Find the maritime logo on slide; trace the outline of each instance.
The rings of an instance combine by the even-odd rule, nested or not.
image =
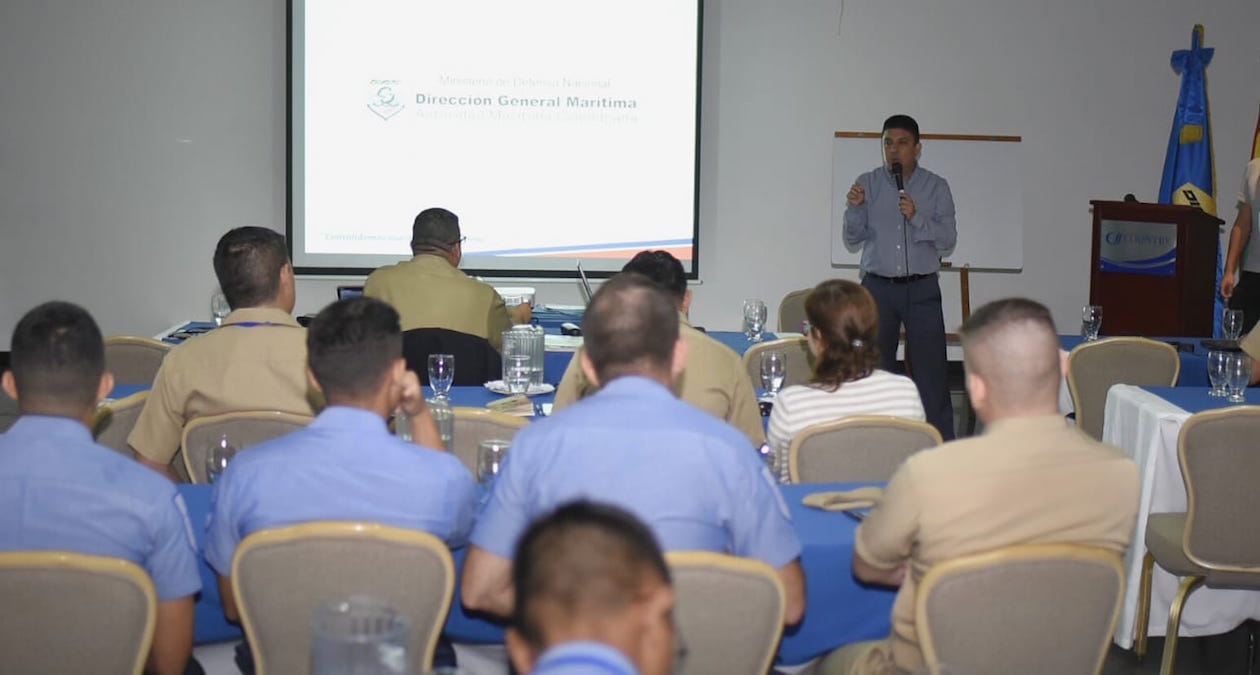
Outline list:
[[[405,108],[398,96],[399,80],[393,80],[373,79],[368,82],[368,109],[382,120],[387,121]]]

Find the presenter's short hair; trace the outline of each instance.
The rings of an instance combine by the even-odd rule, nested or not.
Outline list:
[[[56,406],[88,409],[96,404],[96,397],[105,366],[103,338],[98,325],[85,309],[67,302],[54,301],[42,304],[27,312],[18,322],[11,338],[10,364],[23,411]]]
[[[902,114],[897,114],[889,117],[885,120],[881,133],[891,129],[899,129],[904,130],[910,133],[916,143],[920,142],[920,132],[918,123],[912,117]]]
[[[619,376],[668,372],[671,368],[674,348],[679,336],[679,316],[676,302],[648,278],[638,274],[621,272],[600,286],[587,307],[583,321],[584,348],[601,382],[605,384]]]
[[[273,299],[279,291],[279,279],[282,268],[289,263],[284,236],[268,228],[255,226],[247,226],[233,229],[222,236],[217,245],[213,261],[214,269],[222,291],[232,309],[255,307]]]
[[[449,210],[435,207],[427,209],[419,213],[414,220],[411,246],[413,253],[419,253],[425,251],[448,251],[461,241],[461,234],[458,216]]]
[[[316,380],[330,401],[364,397],[374,393],[398,359],[402,358],[402,339],[399,314],[391,305],[375,298],[361,296],[336,301],[320,311],[312,321],[307,332],[307,343],[309,366]]]
[[[680,261],[666,250],[647,250],[637,254],[622,268],[623,272],[637,273],[647,278],[679,302],[683,301],[687,288],[686,273]]]

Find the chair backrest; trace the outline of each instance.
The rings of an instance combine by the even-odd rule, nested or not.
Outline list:
[[[743,364],[755,387],[761,387],[760,362],[760,355],[765,352],[774,350],[784,352],[786,359],[786,372],[783,387],[807,383],[813,377],[813,356],[809,350],[807,337],[788,337],[755,344],[743,354]]]
[[[792,440],[789,450],[789,475],[793,483],[832,482],[887,481],[906,458],[918,451],[938,445],[943,441],[939,431],[925,422],[883,415],[855,415],[835,421],[812,425],[799,432]]]
[[[131,336],[110,336],[104,340],[106,369],[112,373],[117,382],[131,384],[152,384],[164,358],[171,348],[169,344],[151,338]]]
[[[511,441],[518,430],[530,423],[526,418],[493,411],[484,408],[454,407],[453,452],[470,471],[476,476],[479,445],[482,441],[496,439]]]
[[[304,427],[309,424],[313,417],[275,411],[241,411],[197,418],[184,427],[181,448],[185,468],[192,483],[208,483],[206,467],[209,446],[226,434],[238,451]]]
[[[1196,413],[1186,420],[1179,434],[1178,453],[1187,493],[1187,520],[1183,535],[1183,545],[1187,555],[1192,561],[1217,573],[1208,575],[1208,583],[1216,583],[1215,577],[1225,577],[1232,573],[1260,574],[1260,538],[1244,535],[1243,531],[1260,511],[1260,492],[1255,488],[1260,481],[1260,406],[1242,406]],[[1260,583],[1260,577],[1252,577],[1247,585],[1254,587]]]
[[[141,673],[148,656],[155,629],[156,594],[149,576],[136,564],[122,559],[58,551],[18,551],[0,553],[0,606],[7,608],[0,616],[0,673]]]
[[[1119,554],[1105,549],[1068,544],[1014,546],[946,561],[931,568],[920,583],[916,598],[916,629],[927,666],[948,665],[970,675],[1040,674],[1049,675],[1099,673],[1108,650],[1120,608],[1124,576]]]
[[[675,592],[675,620],[680,639],[687,649],[686,673],[703,675],[762,675],[769,670],[782,632],[786,606],[785,594],[780,578],[774,569],[760,561],[704,551],[678,551],[666,553]]]
[[[403,354],[409,369],[414,371],[424,385],[428,385],[428,358],[430,354],[439,353],[453,354],[455,361],[454,386],[480,386],[489,381],[500,379],[502,375],[502,364],[500,355],[486,338],[443,328],[418,328],[403,332]]]
[[[21,415],[17,401],[11,398],[4,392],[0,390],[0,433],[6,431],[17,419]]]
[[[128,437],[135,426],[149,394],[149,391],[140,391],[121,399],[111,401],[98,408],[93,424],[93,432],[96,442],[112,449],[129,458],[133,457],[133,453],[127,442]]]
[[[814,288],[808,288],[789,292],[781,299],[778,310],[778,332],[799,332],[803,321],[807,319],[805,311],[805,300]]]
[[[354,595],[367,595],[386,603],[410,620],[409,652],[412,672],[427,672],[454,593],[454,567],[450,552],[442,541],[428,533],[362,522],[313,522],[255,532],[244,539],[233,556],[232,571],[233,592],[253,655],[258,675],[307,674],[310,655],[310,623],[313,611],[324,602],[342,600]]]
[[[1116,337],[1081,343],[1069,353],[1067,380],[1075,407],[1076,425],[1095,439],[1101,440],[1103,428],[1105,403],[1108,391],[1115,383],[1142,386],[1171,386],[1176,384],[1180,369],[1180,360],[1175,347],[1159,341],[1134,337]]]

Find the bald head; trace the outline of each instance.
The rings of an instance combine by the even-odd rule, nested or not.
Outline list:
[[[1048,413],[1056,410],[1061,376],[1057,333],[1048,310],[1041,304],[1028,299],[1012,298],[988,303],[972,314],[960,330],[968,376],[981,379],[984,391],[984,406],[993,417]]]
[[[584,350],[601,384],[626,374],[668,379],[673,367],[675,346],[679,339],[679,317],[676,303],[650,279],[638,274],[622,272],[604,283],[591,299],[583,318]]]

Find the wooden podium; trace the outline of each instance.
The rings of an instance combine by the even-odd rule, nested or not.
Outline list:
[[[1217,292],[1215,274],[1221,220],[1193,206],[1093,200],[1090,304],[1103,306],[1102,335],[1124,335],[1210,337],[1213,329],[1214,299]]]

